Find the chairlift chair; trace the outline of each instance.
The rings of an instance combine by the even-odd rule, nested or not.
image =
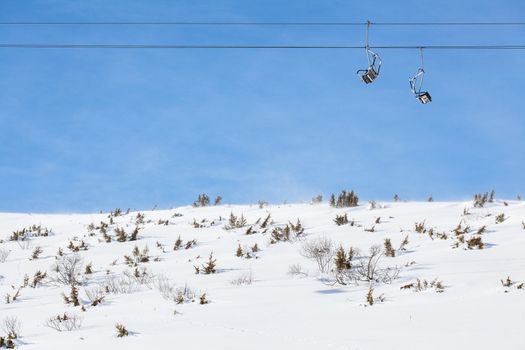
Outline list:
[[[364,83],[369,84],[373,82],[378,76],[380,71],[381,64],[381,60],[378,54],[367,48],[367,56],[369,64],[367,69],[362,69],[357,71],[361,78]]]
[[[431,96],[428,91],[423,91],[421,90],[421,86],[423,78],[424,73],[425,73],[423,69],[419,68],[417,72],[409,81],[411,89],[414,95],[422,104],[426,104],[431,102],[432,100]],[[420,79],[420,83],[419,87],[415,87],[417,86],[417,80]]]
[[[381,60],[378,54],[372,51],[369,46],[369,30],[372,23],[371,21],[367,21],[366,27],[365,46],[366,56],[367,54],[368,68],[359,70],[357,72],[360,76],[362,80],[365,84],[369,84],[373,82],[378,76],[380,71],[381,64]]]
[[[417,99],[423,104],[429,104],[432,100],[431,96],[428,91],[422,91],[423,78],[425,73],[423,66],[423,48],[420,48],[421,66],[413,77],[409,79],[410,88],[416,99]]]

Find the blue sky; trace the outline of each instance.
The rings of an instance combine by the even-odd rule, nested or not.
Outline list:
[[[420,200],[432,193],[436,200],[467,199],[477,192],[495,189],[500,198],[525,194],[525,126],[523,98],[525,52],[488,51],[425,51],[426,86],[435,100],[429,105],[419,105],[408,90],[408,78],[418,69],[418,51],[382,51],[382,74],[374,84],[365,87],[354,73],[365,66],[364,52],[341,50],[207,50],[46,50],[0,49],[0,211],[78,212],[123,207],[139,208],[166,207],[191,203],[198,193],[221,194],[227,203],[250,203],[262,199],[273,202],[309,200],[313,195],[354,188],[363,199],[390,199],[395,192],[405,199]],[[25,1],[5,0],[0,3],[0,21],[367,21],[524,21],[524,1],[313,1],[305,0],[273,1],[195,1],[71,0]],[[0,27],[0,42],[11,43],[306,44],[363,45],[364,28],[210,27]],[[492,44],[525,44],[525,27],[489,28],[426,28],[371,27],[371,45]]]

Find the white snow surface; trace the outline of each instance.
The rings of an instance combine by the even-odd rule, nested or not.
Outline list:
[[[16,316],[22,324],[21,337],[15,341],[18,349],[32,349],[306,349],[525,349],[525,290],[517,287],[525,278],[525,203],[518,201],[497,201],[475,209],[470,202],[398,202],[378,203],[381,208],[371,209],[366,205],[350,208],[334,208],[327,205],[294,204],[272,205],[261,208],[257,205],[224,205],[199,208],[183,207],[167,210],[141,211],[146,216],[136,241],[116,242],[113,228],[122,227],[129,233],[135,226],[137,212],[115,217],[108,230],[114,241],[106,243],[97,229],[90,235],[87,228],[90,223],[109,222],[108,214],[0,214],[0,250],[11,252],[0,266],[0,321],[9,316]],[[373,244],[383,245],[385,238],[390,238],[396,250],[406,235],[410,241],[405,251],[397,250],[396,257],[381,257],[380,266],[401,267],[398,278],[390,284],[373,283],[374,296],[384,295],[385,300],[365,307],[369,282],[345,285],[334,284],[333,273],[319,274],[316,263],[300,255],[303,242],[322,237],[330,238],[336,246],[359,248],[364,255]],[[167,279],[177,287],[187,285],[197,292],[196,301],[178,304],[163,297],[155,282],[139,285],[136,291],[126,294],[107,294],[101,305],[91,307],[84,290],[103,286],[107,276],[118,276],[134,269],[125,264],[123,255],[129,255],[135,245],[141,249],[148,245],[151,261],[140,264],[153,275]],[[85,264],[92,262],[93,274],[87,275],[79,288],[81,301],[87,311],[65,304],[62,293],[69,294],[70,288],[53,282],[53,267],[59,247],[68,255],[73,254],[67,247],[70,240],[77,245],[83,239],[89,250],[78,252]],[[306,230],[301,240],[270,244],[271,230],[298,219]],[[82,316],[82,326],[78,330],[59,332],[46,326],[46,319],[65,312]],[[453,247],[458,240],[452,231],[460,222],[471,227],[464,239],[472,237],[481,226],[486,225],[486,231],[481,235],[485,249],[467,249],[466,243]],[[9,241],[12,232],[32,225],[41,225],[52,230],[50,237],[35,237],[26,242]],[[46,271],[49,276],[39,287],[23,287],[16,301],[7,304],[3,297],[22,285],[26,273],[31,279],[37,270]],[[438,278],[446,288],[439,294],[432,288],[419,292],[399,288],[418,279],[430,281]],[[194,265],[201,266],[212,252],[217,261],[217,274],[195,274]],[[231,212],[248,220],[244,228],[224,230]],[[415,222],[423,222],[436,233],[447,233],[446,240],[415,232]],[[246,251],[256,243],[261,250],[251,259],[237,257],[235,253],[239,244]],[[253,223],[269,214],[274,222],[265,234]],[[194,248],[173,250],[174,243],[179,235],[184,242],[194,239],[198,242]],[[236,286],[230,282],[247,273],[253,274],[253,284]],[[356,225],[335,225],[333,218],[345,213]],[[288,273],[291,264],[300,264],[308,274],[292,276]],[[117,338],[115,323],[121,323],[129,330],[129,336]],[[215,221],[211,227],[194,228],[193,220]],[[39,245],[44,251],[37,260],[29,260],[33,251]],[[505,288],[500,281],[508,276],[515,284]],[[205,292],[209,303],[200,306],[198,296]],[[495,216],[505,213],[505,222],[496,224]],[[246,235],[245,231],[252,224],[258,233]],[[372,226],[379,216],[374,233],[363,230]],[[169,225],[159,225],[158,220],[169,220]],[[163,245],[165,253],[157,246],[157,242]],[[471,214],[463,215],[466,207]]]

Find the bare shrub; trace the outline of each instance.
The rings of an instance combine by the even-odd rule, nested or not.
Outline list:
[[[149,270],[145,267],[141,266],[140,267],[136,267],[131,271],[124,271],[123,274],[125,276],[135,280],[138,284],[147,286],[149,289],[155,278],[155,275]]]
[[[308,273],[304,271],[302,266],[299,264],[293,264],[289,266],[288,274],[292,276],[300,276],[304,277],[308,276]]]
[[[52,278],[55,282],[66,285],[77,285],[81,284],[82,280],[82,259],[79,255],[75,254],[63,256],[58,259],[53,267],[53,271],[55,272],[55,276]]]
[[[13,286],[11,286],[13,292],[12,294],[8,293],[5,296],[5,301],[8,305],[9,304],[16,301],[20,298],[20,293],[23,286],[16,288]]]
[[[15,316],[8,316],[6,317],[5,317],[2,323],[2,329],[6,335],[7,338],[12,339],[16,339],[20,337],[21,335],[22,325],[19,319]]]
[[[99,286],[100,287],[95,287],[88,289],[84,289],[84,292],[86,296],[89,301],[91,306],[96,306],[100,305],[103,301],[105,297],[105,293],[103,289]]]
[[[117,294],[130,294],[138,291],[140,286],[138,282],[133,278],[127,275],[117,275],[107,276],[105,280],[101,285],[106,293]]]
[[[414,291],[415,292],[420,292],[429,289],[434,289],[436,293],[440,293],[444,292],[445,288],[441,280],[435,279],[429,282],[426,280],[420,280],[419,277],[416,281],[402,286],[400,288],[401,290],[406,289],[410,289]]]
[[[0,263],[3,263],[8,260],[7,259],[10,254],[10,251],[6,249],[0,248]]]
[[[251,285],[253,281],[253,274],[251,270],[250,271],[242,274],[236,278],[229,282],[233,285],[239,286],[242,285]]]
[[[506,220],[505,215],[506,214],[502,213],[498,215],[496,215],[495,219],[495,223],[498,224],[502,223]]]
[[[301,255],[316,262],[321,273],[328,273],[330,269],[333,258],[335,254],[334,245],[330,239],[324,237],[304,242],[302,246],[300,251]]]
[[[189,302],[194,302],[195,300],[196,292],[187,285],[183,286],[185,287],[180,287],[176,289],[175,294],[176,292],[176,296],[175,300],[176,304],[181,304]]]
[[[336,282],[337,283],[344,285],[351,283],[365,282],[390,283],[399,276],[400,267],[382,267],[379,263],[383,255],[382,249],[379,245],[375,245],[370,248],[367,256],[361,256],[359,252],[355,251],[354,263],[352,264],[352,268],[339,271],[335,274]]]
[[[162,275],[158,275],[155,280],[154,285],[155,287],[160,293],[164,299],[172,301],[176,301],[176,295],[177,297],[175,284],[170,281],[166,276]]]
[[[76,330],[80,328],[82,323],[82,318],[78,315],[73,313],[69,313],[65,312],[64,314],[60,314],[50,318],[45,322],[45,326],[54,329],[59,332]]]
[[[371,232],[371,233],[375,232],[375,225],[373,225],[369,228],[365,228],[364,231],[367,232]]]
[[[16,242],[18,246],[19,246],[21,250],[27,250],[31,248],[32,247],[32,243],[30,239],[25,239],[23,240],[17,240]]]

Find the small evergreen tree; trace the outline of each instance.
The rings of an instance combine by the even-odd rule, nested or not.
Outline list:
[[[238,257],[242,257],[243,255],[243,251],[240,245],[241,244],[239,244],[236,251],[236,256]]]
[[[389,238],[385,238],[384,243],[385,255],[389,257],[395,257],[395,251],[392,246],[391,241]]]

